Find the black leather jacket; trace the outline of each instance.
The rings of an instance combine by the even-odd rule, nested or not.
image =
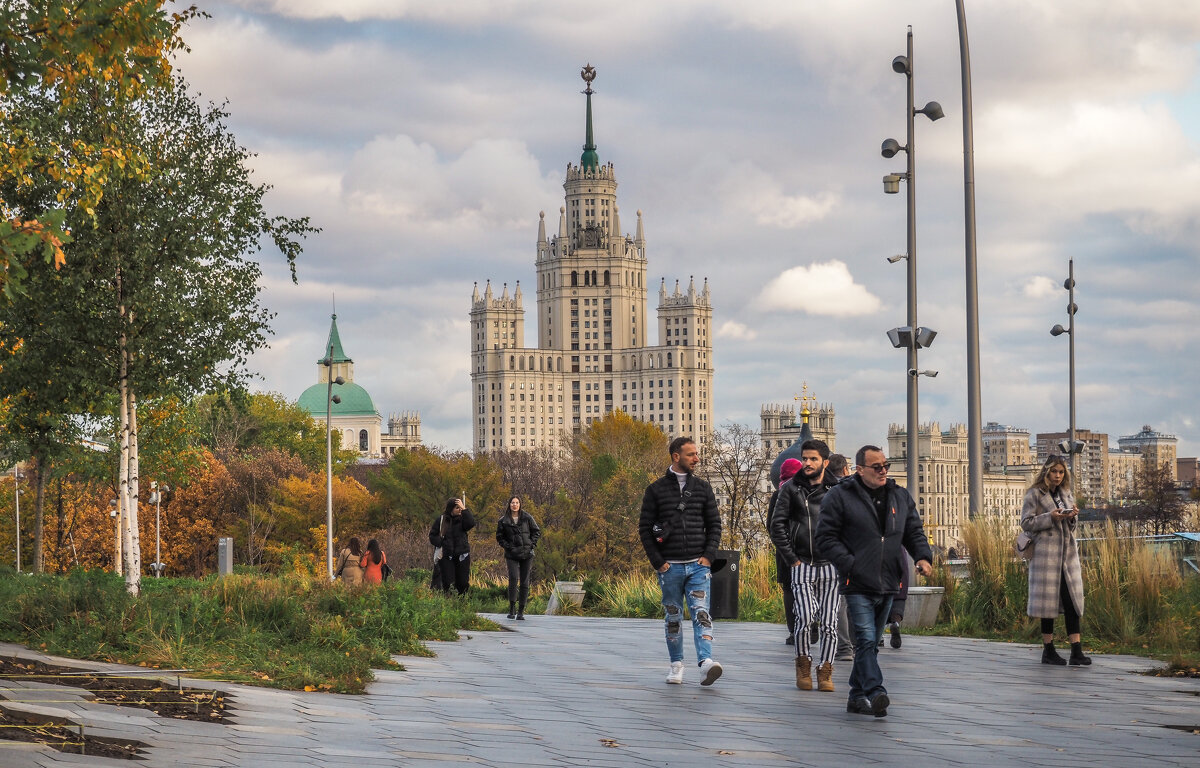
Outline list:
[[[820,483],[813,485],[806,484],[802,471],[780,486],[775,508],[771,519],[770,534],[777,551],[787,566],[791,566],[798,560],[811,565],[820,565],[829,562],[821,554],[816,542],[816,536],[822,501],[829,489],[838,483],[829,478],[827,472]]]
[[[464,509],[460,515],[447,514],[439,515],[434,521],[429,534],[430,544],[435,547],[442,547],[444,556],[454,556],[470,553],[468,533],[477,523],[469,509]],[[442,526],[443,518],[447,518],[446,534],[442,536]]]
[[[657,570],[668,561],[690,561],[705,557],[711,562],[715,559],[721,536],[722,525],[714,492],[709,482],[689,474],[684,488],[681,492],[675,473],[668,469],[665,475],[649,485],[645,492],[639,522],[639,536],[652,567]],[[656,524],[664,530],[655,532]]]

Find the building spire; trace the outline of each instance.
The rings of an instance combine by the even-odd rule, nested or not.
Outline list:
[[[593,91],[590,85],[596,76],[596,70],[588,63],[581,72],[581,78],[586,82],[586,88],[583,92],[586,96],[586,124],[585,143],[580,161],[581,171],[595,171],[599,165],[598,156],[594,142],[593,135],[592,110],[591,98]]]
[[[331,325],[327,341],[323,350],[322,358],[316,362],[323,363],[326,356],[332,357],[332,363],[353,362],[345,354],[342,345],[336,323],[337,314],[331,314]]]

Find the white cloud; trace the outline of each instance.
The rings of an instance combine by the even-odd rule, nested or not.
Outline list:
[[[757,308],[764,311],[778,310],[799,311],[814,315],[845,317],[871,314],[881,309],[881,301],[861,285],[856,284],[845,263],[837,260],[790,268],[766,285],[755,302]]]
[[[1060,289],[1058,284],[1052,279],[1047,276],[1032,276],[1025,284],[1022,291],[1024,296],[1031,299],[1040,299],[1047,298],[1058,295]]]
[[[730,320],[722,324],[718,329],[716,334],[718,338],[725,338],[742,341],[749,341],[757,338],[757,332],[742,323]]]

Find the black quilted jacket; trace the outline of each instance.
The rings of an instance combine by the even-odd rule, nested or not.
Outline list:
[[[669,469],[665,475],[649,485],[645,491],[639,523],[639,535],[652,567],[657,570],[669,561],[690,561],[705,557],[711,562],[715,559],[721,536],[721,521],[714,492],[709,483],[691,474],[688,478],[682,492],[675,474]],[[655,532],[656,524],[666,532],[665,538],[662,531]]]

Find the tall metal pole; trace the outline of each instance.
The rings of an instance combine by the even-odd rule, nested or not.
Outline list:
[[[1080,492],[1081,482],[1078,473],[1076,443],[1076,403],[1074,318],[1076,311],[1076,306],[1074,300],[1074,288],[1073,257],[1069,262],[1069,276],[1066,284],[1069,292],[1068,315],[1069,357],[1069,414],[1070,466],[1076,493]]]
[[[154,568],[156,578],[160,578],[162,569],[161,552],[161,538],[160,534],[161,514],[161,494],[164,487],[159,485],[157,481],[153,484],[154,488],[154,497],[156,508],[156,552]]]
[[[982,483],[982,464],[983,460],[978,315],[978,297],[972,111],[970,63],[966,20],[963,0],[956,0],[956,5],[960,45],[963,119],[966,291],[967,370],[968,394],[969,518],[975,518],[982,509],[983,494]]]
[[[915,156],[913,52],[912,26],[907,29],[907,65],[906,72],[907,94],[907,268],[907,324],[912,331],[910,344],[907,351],[907,448],[906,452],[907,488],[919,510],[920,506],[918,479],[919,443],[918,382],[919,376],[910,372],[917,371],[917,306],[916,249]]]
[[[331,425],[332,395],[333,378],[332,359],[333,347],[331,343],[325,363],[327,370],[327,418],[326,422],[327,442],[327,464],[326,468],[327,480],[327,508],[326,533],[327,555],[327,575],[330,581],[334,581],[333,560],[333,544],[332,529],[333,523],[332,500],[332,448]]]
[[[15,510],[16,536],[16,569],[19,574],[21,571],[21,545],[20,538],[21,534],[19,496],[20,494],[19,482],[21,475],[17,467],[14,464],[14,488]]]

